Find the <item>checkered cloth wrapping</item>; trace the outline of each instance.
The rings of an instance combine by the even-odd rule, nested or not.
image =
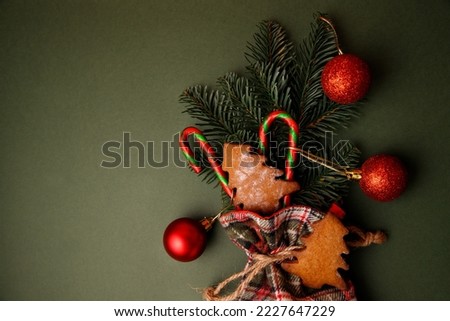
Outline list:
[[[242,210],[229,212],[220,216],[220,222],[227,232],[232,241],[246,252],[248,259],[247,267],[252,265],[252,254],[259,253],[268,255],[276,253],[290,246],[302,246],[301,238],[314,231],[311,224],[323,218],[324,214],[307,206],[291,206],[282,209],[268,217],[262,217],[253,212]],[[255,277],[239,296],[237,300],[356,300],[353,285],[349,282],[348,290],[343,291],[332,287],[324,287],[319,290],[310,289],[302,285],[300,278],[283,270],[278,264],[271,264]]]

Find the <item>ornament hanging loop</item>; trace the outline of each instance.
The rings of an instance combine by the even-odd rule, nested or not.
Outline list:
[[[345,175],[346,175],[348,180],[359,181],[362,177],[362,171],[359,169],[355,169],[348,171],[349,170],[345,170]]]
[[[227,206],[226,206],[219,212],[214,216],[210,217],[205,217],[199,222],[202,224],[206,231],[209,231],[212,227],[215,221],[219,219],[221,215],[225,213],[232,207],[234,196],[235,195],[234,190],[232,190],[232,194],[230,197],[230,204]]]
[[[334,171],[342,175],[347,177],[348,180],[359,181],[362,177],[362,171],[359,169],[353,169],[349,170],[349,169],[336,164],[324,158],[314,155],[299,148],[294,148],[288,147],[293,151],[297,152],[303,157],[311,161]]]
[[[335,40],[337,49],[339,55],[342,55],[343,53],[343,52],[340,47],[339,44],[338,36],[335,28],[334,25],[331,20],[323,16],[321,16],[318,18],[327,24],[328,24],[332,31],[334,35]]]
[[[201,131],[195,127],[186,127],[181,133],[179,140],[179,144],[182,151],[184,155],[188,161],[190,167],[198,174],[202,171],[202,167],[200,162],[195,158],[195,155],[190,146],[188,140],[189,136],[193,136],[194,138],[199,144],[202,151],[205,155],[212,169],[215,173],[223,189],[228,196],[232,197],[233,193],[232,189],[228,185],[228,180],[226,175],[217,159],[216,153],[207,140]]]

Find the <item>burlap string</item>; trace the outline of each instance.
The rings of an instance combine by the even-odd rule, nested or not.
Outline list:
[[[384,232],[379,230],[375,231],[365,231],[355,226],[346,226],[349,231],[349,235],[353,238],[346,240],[346,244],[351,247],[364,247],[368,246],[372,244],[381,244],[385,242],[387,238],[387,236]]]
[[[220,283],[216,286],[211,286],[203,290],[203,299],[210,301],[231,301],[236,299],[240,294],[249,284],[256,275],[271,264],[280,263],[286,260],[294,258],[293,251],[294,251],[304,248],[301,246],[290,246],[279,252],[269,255],[257,253],[252,255],[252,265],[249,265],[246,269],[231,276]],[[235,291],[227,295],[221,296],[220,293],[229,283],[240,278],[244,278]]]
[[[290,246],[281,251],[271,255],[256,253],[251,256],[253,263],[244,270],[233,275],[223,281],[216,286],[209,287],[203,290],[203,299],[210,301],[232,301],[239,297],[242,291],[248,286],[255,276],[271,264],[280,263],[294,257],[293,251],[294,251],[304,248],[301,246]],[[387,237],[385,233],[381,231],[376,231],[372,232],[363,230],[355,226],[347,226],[349,234],[357,237],[346,241],[347,245],[351,247],[364,247],[373,244],[380,244],[384,243]],[[220,293],[230,283],[239,278],[243,278],[243,280],[235,290],[230,294],[221,296]]]

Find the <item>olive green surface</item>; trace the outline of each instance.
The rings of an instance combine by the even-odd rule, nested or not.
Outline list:
[[[362,150],[363,158],[379,153],[393,153],[404,160],[410,173],[410,182],[406,193],[391,203],[379,203],[368,199],[355,183],[346,202],[348,220],[367,229],[385,229],[390,237],[386,245],[355,250],[350,259],[352,274],[359,298],[365,300],[450,300],[450,292],[449,129],[450,75],[450,1],[443,1],[124,1],[3,1],[0,6],[0,300],[201,300],[198,289],[218,282],[243,268],[246,261],[244,253],[231,243],[219,225],[212,230],[206,251],[198,260],[188,263],[173,261],[162,247],[162,233],[169,222],[183,216],[199,218],[217,213],[221,207],[219,189],[206,184],[192,172],[177,165],[172,149],[163,149],[162,141],[171,142],[179,131],[194,122],[183,110],[178,98],[184,87],[200,83],[213,86],[218,77],[229,71],[243,72],[246,62],[243,53],[262,19],[275,19],[285,26],[294,42],[299,42],[308,35],[313,16],[318,11],[328,13],[337,25],[343,50],[360,56],[368,62],[373,72],[373,83],[360,117],[339,135],[339,139],[350,139]],[[102,154],[102,145],[110,140],[124,144],[124,132],[133,141],[154,142],[153,160],[169,160],[164,168],[147,165],[139,169],[138,147],[131,148],[129,169],[123,163],[116,168],[101,168],[101,162],[115,160]]]

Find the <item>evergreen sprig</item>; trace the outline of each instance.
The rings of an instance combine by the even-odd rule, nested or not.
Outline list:
[[[301,190],[294,195],[293,202],[297,204],[306,204],[324,210],[326,210],[332,202],[336,202],[347,195],[349,188],[349,183],[346,177],[339,173],[321,165],[302,158],[297,172],[296,178],[301,186]],[[314,150],[314,154],[330,161],[335,165],[339,167],[348,169],[355,168],[359,164],[360,151],[348,141],[344,141],[334,146],[322,146],[323,148]]]
[[[195,119],[210,143],[215,149],[218,157],[222,157],[222,146],[226,142],[246,143],[258,147],[258,130],[265,117],[274,110],[285,110],[298,122],[300,130],[299,145],[315,149],[316,155],[337,162],[339,166],[357,168],[359,161],[359,152],[350,142],[344,142],[342,146],[329,146],[326,141],[332,133],[347,126],[358,114],[359,104],[339,105],[329,100],[323,93],[321,85],[321,73],[326,63],[338,53],[334,34],[330,27],[316,15],[309,35],[298,47],[290,40],[284,28],[275,21],[264,21],[260,24],[252,42],[248,43],[245,57],[248,63],[245,76],[230,72],[217,79],[217,90],[200,85],[187,88],[180,97],[180,101],[186,106],[185,111]],[[346,177],[332,170],[311,162],[302,158],[295,170],[295,179],[301,184],[301,190],[294,195],[292,200],[296,204],[304,204],[326,210],[331,203],[339,200],[348,193],[349,183]],[[269,158],[282,169],[286,152],[285,143],[287,135],[287,127],[281,122],[275,122],[271,131],[271,138],[278,143],[277,152]],[[205,165],[201,175],[209,183],[216,181],[215,173],[207,165],[204,156],[200,153],[195,156],[202,160]]]

